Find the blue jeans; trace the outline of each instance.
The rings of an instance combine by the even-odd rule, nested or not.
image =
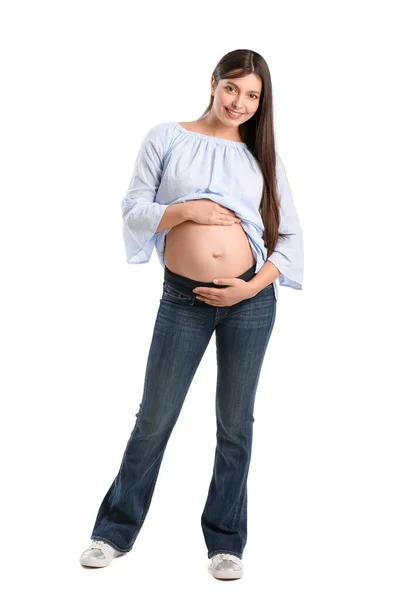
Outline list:
[[[214,331],[216,340],[217,370],[216,401],[216,446],[214,467],[207,498],[201,518],[201,525],[209,558],[220,552],[230,553],[242,558],[247,539],[247,481],[251,455],[254,418],[253,414],[256,391],[265,353],[275,321],[276,301],[272,283],[254,296],[230,306],[213,306],[195,298],[196,294],[191,290],[197,286],[226,287],[210,282],[193,280],[174,273],[165,266],[163,288],[148,357],[142,398],[134,427],[126,446],[119,471],[100,505],[91,538],[105,541],[119,551],[126,552],[131,550],[148,512],[166,446],[179,415],[193,378]],[[254,276],[254,265],[238,277],[248,281]]]

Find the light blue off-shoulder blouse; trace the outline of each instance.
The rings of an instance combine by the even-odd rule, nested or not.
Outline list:
[[[175,121],[158,123],[149,130],[141,143],[135,162],[133,172],[126,195],[122,200],[123,236],[128,264],[145,263],[149,261],[155,246],[161,266],[165,266],[164,258],[165,238],[171,227],[155,233],[165,211],[171,204],[199,199],[210,199],[235,212],[241,220],[241,225],[246,234],[256,262],[255,273],[266,263],[267,250],[262,237],[264,226],[259,210],[262,196],[263,178],[259,164],[244,142],[229,140],[187,130]],[[303,234],[284,166],[276,152],[277,187],[280,204],[280,232],[295,234],[284,239],[279,239],[274,251],[268,259],[279,269],[279,284],[301,290],[303,278]],[[278,287],[275,279],[273,285],[276,300],[278,297]]]

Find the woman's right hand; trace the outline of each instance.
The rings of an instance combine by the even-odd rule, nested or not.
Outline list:
[[[197,223],[207,225],[231,225],[236,223],[240,223],[241,220],[236,216],[235,212],[222,206],[214,201],[207,199],[202,200],[200,199],[189,201],[186,203],[190,205],[189,214],[189,219]]]

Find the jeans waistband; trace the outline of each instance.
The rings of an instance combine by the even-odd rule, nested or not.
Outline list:
[[[204,287],[225,288],[227,286],[204,281],[191,279],[175,273],[172,271],[165,265],[164,270],[164,280],[182,291],[183,293],[187,292],[192,293],[193,288],[198,287]],[[254,277],[256,265],[254,265],[237,277],[246,281],[250,281]]]

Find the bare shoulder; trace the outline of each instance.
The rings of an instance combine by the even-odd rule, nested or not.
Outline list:
[[[180,126],[188,131],[205,135],[209,137],[216,137],[213,132],[206,128],[202,122],[202,119],[197,121],[183,122],[177,122]],[[225,139],[229,141],[234,141],[243,142],[239,135],[239,139],[223,138],[220,139]]]
[[[200,133],[205,133],[204,128],[204,127],[199,126],[198,121],[193,121],[189,122],[178,122],[179,125],[189,131]]]

